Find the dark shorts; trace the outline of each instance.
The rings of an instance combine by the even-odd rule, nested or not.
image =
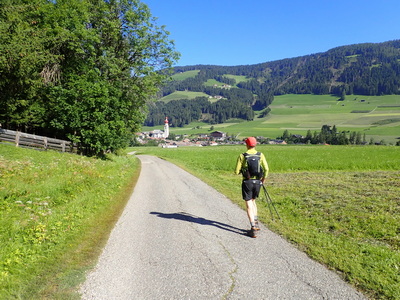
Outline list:
[[[248,201],[252,199],[256,199],[259,195],[260,189],[262,184],[260,180],[252,179],[248,179],[250,180],[243,180],[242,183],[242,196],[245,201]]]

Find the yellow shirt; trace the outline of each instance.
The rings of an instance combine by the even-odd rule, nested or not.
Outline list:
[[[241,172],[242,168],[246,167],[245,166],[245,162],[246,160],[242,152],[238,157],[235,172],[236,175],[239,175]],[[264,178],[266,178],[268,176],[269,170],[268,164],[265,157],[263,153],[261,153],[260,160],[261,167],[263,168],[264,172]],[[245,153],[251,154],[255,154],[258,152],[255,148],[251,148]]]

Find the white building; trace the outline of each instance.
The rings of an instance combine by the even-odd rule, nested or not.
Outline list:
[[[161,130],[156,129],[156,130],[151,131],[149,134],[150,137],[157,139],[163,138],[165,134],[166,133]]]
[[[166,117],[164,123],[164,133],[163,137],[166,138],[168,138],[169,134],[169,126],[168,117]]]

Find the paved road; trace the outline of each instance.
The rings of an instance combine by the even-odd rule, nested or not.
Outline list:
[[[87,275],[87,280],[81,288],[82,299],[260,299],[364,299],[363,295],[357,292],[346,284],[334,273],[310,259],[280,237],[263,227],[260,236],[254,240],[244,234],[249,226],[245,212],[222,195],[193,176],[172,164],[151,156],[138,156],[142,163],[141,174],[130,200],[114,229],[95,269]]]

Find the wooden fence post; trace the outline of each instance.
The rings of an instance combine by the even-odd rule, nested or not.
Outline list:
[[[20,132],[18,130],[16,133],[15,142],[17,148],[19,145]]]

